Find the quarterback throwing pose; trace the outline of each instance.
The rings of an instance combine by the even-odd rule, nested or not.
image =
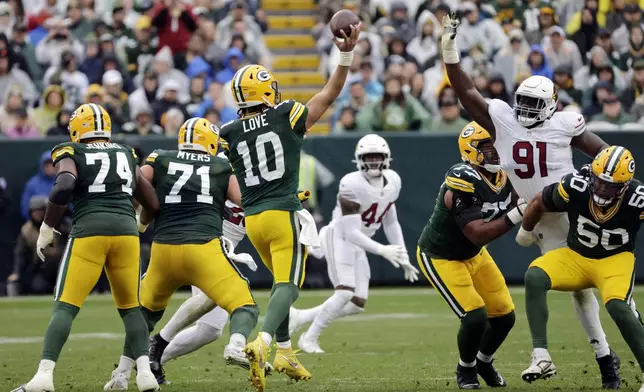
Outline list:
[[[583,115],[571,112],[556,112],[557,94],[553,81],[541,76],[531,76],[521,83],[516,92],[514,108],[498,98],[486,101],[477,90],[472,81],[459,64],[459,52],[455,41],[457,21],[447,15],[443,22],[443,33],[441,39],[442,55],[448,77],[462,104],[476,122],[489,132],[499,155],[501,164],[519,197],[530,201],[546,186],[560,181],[565,175],[574,172],[571,145],[592,157],[608,145],[587,129]],[[609,347],[599,317],[599,304],[591,289],[573,292],[573,302],[576,312],[595,352],[602,378],[603,388],[616,389],[620,387],[619,360]],[[566,246],[566,237],[569,227],[567,216],[561,213],[547,213],[539,223],[534,232],[542,254]],[[535,364],[545,358],[535,357]]]
[[[501,169],[498,156],[489,133],[473,121],[463,129],[457,141],[463,162],[455,165],[449,169],[439,192],[433,212],[418,241],[417,259],[423,273],[441,295],[461,321],[457,339],[460,356],[456,371],[458,387],[462,389],[480,389],[477,372],[490,387],[502,387],[508,385],[492,364],[494,354],[506,338],[515,321],[514,305],[502,274],[484,246],[512,229],[522,218],[522,211],[527,203],[521,199],[513,203],[513,190],[505,172]]]
[[[299,338],[298,345],[306,353],[324,353],[317,342],[322,331],[336,318],[363,312],[368,295],[370,268],[365,251],[382,256],[388,260],[397,268],[402,266],[406,278],[412,282],[417,280],[419,271],[410,263],[396,211],[395,203],[400,193],[401,183],[399,175],[390,169],[391,153],[387,142],[380,136],[372,134],[360,138],[355,150],[355,160],[358,170],[344,176],[339,185],[338,202],[333,212],[333,220],[320,231],[322,249],[327,261],[329,277],[335,288],[334,294],[321,305],[311,309],[299,310],[291,307],[290,318],[290,329],[292,333],[305,323],[313,321],[311,327]],[[370,239],[382,225],[390,245],[382,245]]]
[[[593,161],[589,175],[567,174],[560,182],[548,186],[532,200],[526,210],[521,229],[517,235],[517,243],[527,247],[535,241],[533,231],[546,212],[562,212],[567,214],[571,223],[567,238],[568,246],[549,251],[532,263],[525,276],[526,292],[526,310],[533,342],[534,355],[539,358],[550,358],[547,349],[547,327],[548,313],[546,297],[548,290],[570,291],[594,287],[598,289],[608,312],[613,319],[644,372],[644,329],[628,303],[633,291],[635,258],[634,253],[636,236],[644,216],[644,184],[634,179],[635,163],[631,154],[625,147],[612,146],[600,152]],[[539,362],[532,361],[530,365],[522,374],[522,378],[529,382],[555,373],[555,367],[551,360],[544,359]],[[639,391],[644,392],[644,383]]]
[[[306,245],[317,245],[319,241],[313,218],[302,206],[297,196],[298,187],[301,145],[306,132],[323,114],[335,100],[343,88],[353,56],[353,49],[356,45],[360,26],[351,26],[351,35],[335,41],[341,52],[341,61],[324,88],[305,105],[291,100],[282,102],[277,80],[267,69],[259,65],[247,65],[236,71],[231,84],[232,94],[239,108],[240,118],[222,126],[222,137],[230,147],[230,160],[240,184],[248,238],[275,279],[266,313],[266,317],[257,339],[246,346],[245,351],[250,363],[251,380],[256,389],[263,391],[265,387],[265,372],[264,365],[274,336],[278,347],[273,365],[277,371],[286,373],[290,378],[297,380],[309,380],[311,375],[298,360],[291,346],[288,328],[290,307],[297,298],[304,279],[305,263],[307,254]]]
[[[72,323],[88,295],[105,269],[110,284],[114,300],[126,330],[126,349],[121,360],[137,366],[136,384],[140,391],[158,390],[158,385],[150,369],[147,346],[148,332],[139,304],[139,241],[132,196],[150,211],[158,211],[159,202],[153,188],[137,167],[136,156],[131,148],[110,142],[111,132],[111,118],[101,106],[94,104],[83,104],[72,114],[69,126],[71,142],[58,145],[52,150],[52,159],[58,173],[52,189],[37,244],[38,255],[43,259],[42,251],[54,240],[54,228],[67,210],[68,203],[73,202],[73,227],[59,268],[53,313],[45,335],[42,359],[37,373],[29,383],[16,391],[37,392],[54,391],[53,371],[61,351],[69,335]]]

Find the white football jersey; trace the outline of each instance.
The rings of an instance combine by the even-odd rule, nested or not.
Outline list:
[[[513,110],[506,102],[497,99],[489,100],[489,114],[494,124],[496,131],[495,147],[499,155],[501,166],[508,176],[514,188],[519,196],[527,200],[531,200],[548,185],[559,181],[566,175],[575,171],[572,158],[571,139],[585,131],[586,127],[583,115],[572,112],[557,112],[540,126],[533,128],[527,128],[518,123],[513,114]]]
[[[362,217],[362,232],[369,237],[373,236],[380,227],[384,216],[399,197],[401,186],[401,180],[398,174],[392,170],[384,170],[383,174],[384,178],[384,187],[377,187],[372,185],[361,171],[356,171],[345,175],[341,180],[339,186],[338,196],[346,200],[356,203],[360,205],[360,213]],[[342,215],[340,206],[338,202],[333,212],[333,220],[339,219]]]
[[[246,233],[244,218],[244,210],[239,206],[229,200],[226,200],[222,227],[224,236],[232,241],[235,246],[243,239]],[[226,155],[222,152],[217,154],[218,157],[228,159]]]

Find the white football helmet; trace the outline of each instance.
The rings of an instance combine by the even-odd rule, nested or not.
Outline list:
[[[556,111],[558,97],[555,85],[550,79],[542,76],[531,76],[522,82],[515,93],[514,116],[521,125],[525,127],[529,127],[549,119]]]
[[[375,134],[370,134],[361,138],[356,145],[354,162],[356,163],[358,169],[368,176],[373,177],[377,177],[381,176],[384,170],[388,169],[392,158],[389,146],[385,139]],[[365,161],[366,155],[369,154],[378,154],[382,155],[382,159]]]

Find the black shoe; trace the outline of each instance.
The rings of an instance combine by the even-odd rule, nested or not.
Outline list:
[[[160,364],[163,353],[165,349],[169,343],[158,334],[157,334],[150,338],[149,347],[149,351],[150,367],[152,372],[156,378],[157,381],[160,385],[168,383],[165,377],[165,373],[162,365]]]
[[[476,367],[464,367],[459,364],[457,365],[456,374],[457,382],[459,389],[472,390],[477,389],[481,389],[481,386],[478,380],[477,371]]]
[[[619,389],[621,384],[619,372],[621,362],[619,358],[611,348],[610,354],[596,359],[599,366],[602,380],[602,389]]]
[[[502,376],[496,369],[491,362],[487,363],[482,361],[477,361],[477,372],[489,387],[506,387],[507,383]]]

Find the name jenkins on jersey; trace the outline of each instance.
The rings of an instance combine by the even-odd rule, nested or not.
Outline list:
[[[146,159],[146,164],[151,165],[154,169],[152,182],[160,201],[160,211],[155,220],[154,231],[154,242],[166,244],[204,244],[222,235],[222,218],[224,214],[224,205],[227,197],[228,185],[232,169],[225,158],[186,151],[168,150],[156,150]]]
[[[485,220],[489,221],[503,217],[507,211],[513,207],[512,200],[512,187],[504,171],[497,172],[496,183],[492,184],[472,166],[466,163],[460,163],[451,167],[446,174],[445,181],[441,186],[432,215],[424,228],[418,243],[421,250],[431,257],[439,259],[456,260],[468,260],[480,252],[481,247],[473,243],[463,234],[462,229],[455,217],[455,212],[471,206],[458,205],[461,201],[457,200],[450,211],[444,201],[445,193],[449,190],[463,195],[463,200],[467,200],[474,206],[479,206]]]
[[[58,145],[52,149],[52,158],[54,165],[65,158],[70,158],[74,161],[77,172],[77,178],[72,200],[73,206],[72,218],[73,226],[70,235],[75,238],[93,236],[128,235],[138,236],[135,214],[132,202],[132,195],[137,183],[135,174],[137,162],[137,156],[131,148],[115,143],[108,142],[80,143],[67,142]]]
[[[230,162],[238,177],[242,196],[242,206],[247,216],[271,209],[276,210],[297,211],[301,209],[301,203],[297,197],[301,147],[306,128],[305,124],[308,111],[306,106],[289,99],[256,115],[231,121],[222,126],[220,135],[230,146],[229,156]]]
[[[614,204],[605,209],[600,208],[597,204],[593,202],[587,178],[574,172],[566,176],[558,183],[550,185],[543,190],[543,201],[549,210],[567,212],[570,224],[567,240],[568,246],[574,251],[587,258],[598,259],[605,258],[623,252],[634,252],[636,236],[644,216],[644,184],[634,178],[629,185],[623,197]]]

